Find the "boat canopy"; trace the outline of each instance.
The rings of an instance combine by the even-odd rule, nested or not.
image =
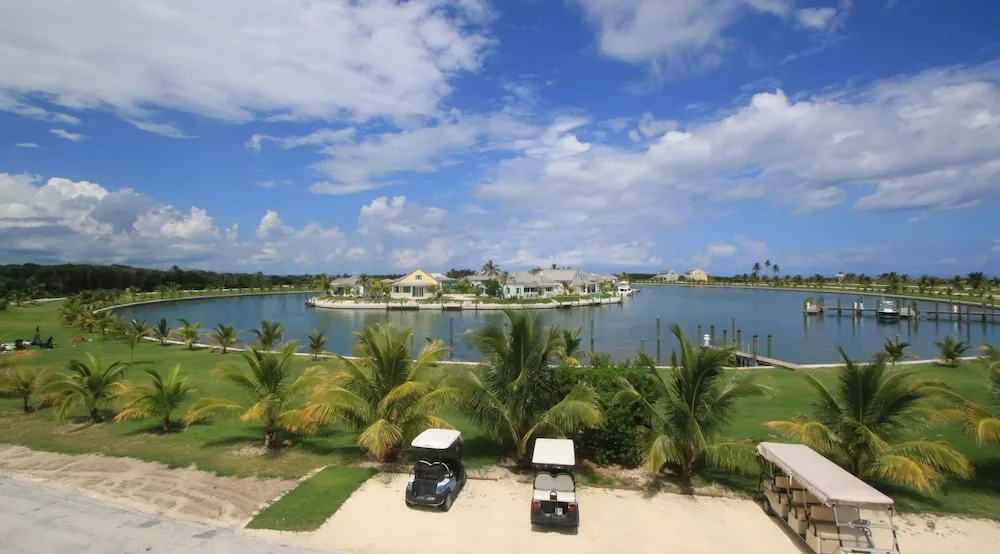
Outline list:
[[[560,466],[571,467],[575,465],[575,461],[574,442],[569,439],[557,439],[539,438],[535,440],[532,460],[532,464],[541,465]]]
[[[823,503],[828,505],[845,504],[872,506],[891,508],[893,504],[892,499],[869,485],[806,445],[765,442],[761,442],[757,448],[758,454],[782,470],[798,484],[803,486]]]

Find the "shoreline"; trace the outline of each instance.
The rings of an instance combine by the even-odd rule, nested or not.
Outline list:
[[[903,299],[978,307],[984,306],[1000,310],[1000,304],[995,300],[992,304],[986,301],[978,302],[966,300],[957,300],[938,297],[918,296],[895,293],[891,294],[875,291],[863,291],[852,289],[841,290],[820,288],[775,286],[767,285],[759,286],[731,283],[692,283],[676,282],[636,281],[638,285],[668,286],[698,288],[702,287],[731,288],[755,290],[770,290],[792,292],[827,293],[842,295],[877,297],[883,296],[892,299]]]
[[[236,293],[226,294],[213,294],[192,296],[175,298],[165,298],[144,300],[111,306],[94,310],[94,314],[106,311],[112,311],[124,308],[153,304],[185,301],[189,300],[204,299],[229,298],[233,297],[250,296],[280,295],[303,294],[308,294],[318,292],[306,290],[307,291],[283,291],[261,292]]]
[[[584,300],[564,301],[557,301],[521,304],[517,303],[485,303],[477,301],[467,300],[459,302],[444,302],[422,303],[416,301],[390,302],[359,302],[354,300],[332,301],[327,301],[314,297],[307,300],[307,306],[325,309],[356,310],[396,310],[417,311],[421,310],[442,311],[479,311],[512,309],[513,310],[552,309],[597,306],[620,304],[624,302],[624,297],[593,298]]]

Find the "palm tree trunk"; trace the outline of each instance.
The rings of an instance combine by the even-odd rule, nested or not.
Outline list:
[[[163,431],[166,433],[170,431],[170,418],[169,414],[168,414],[163,417]]]
[[[92,407],[91,409],[90,407],[90,418],[93,423],[99,423],[101,420],[98,410],[96,407]]]
[[[28,405],[29,396],[24,394],[23,399],[23,411],[26,413],[30,412],[29,403]]]

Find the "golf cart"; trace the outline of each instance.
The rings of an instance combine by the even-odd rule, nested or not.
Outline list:
[[[765,509],[793,530],[817,554],[900,554],[892,499],[859,479],[806,445],[763,442],[756,448],[763,470],[761,477],[762,499]]]
[[[532,525],[545,525],[571,527],[579,527],[579,510],[576,496],[573,469],[575,463],[574,442],[568,439],[550,439],[540,438],[535,440],[532,462],[536,467],[536,474],[534,478],[530,519]]]
[[[410,474],[405,493],[405,501],[408,506],[418,505],[439,507],[446,512],[450,509],[456,496],[466,483],[466,473],[461,460],[461,434],[458,430],[442,429],[427,429],[421,433],[410,443],[417,455],[417,459]]]

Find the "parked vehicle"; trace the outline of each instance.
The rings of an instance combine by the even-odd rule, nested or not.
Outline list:
[[[533,486],[530,519],[532,525],[542,525],[579,527],[579,507],[577,502],[573,469],[575,465],[574,441],[567,439],[548,439],[540,438],[535,440],[532,461],[536,468]]]
[[[781,519],[817,554],[900,554],[897,531],[893,518],[893,500],[805,445],[761,442],[756,449],[764,470],[761,476],[764,508]]]
[[[463,489],[466,482],[466,472],[461,460],[461,434],[458,430],[442,429],[427,429],[411,441],[411,447],[415,450],[417,458],[409,477],[405,494],[405,501],[408,506],[418,505],[439,507],[445,511],[450,510],[457,495]]]

